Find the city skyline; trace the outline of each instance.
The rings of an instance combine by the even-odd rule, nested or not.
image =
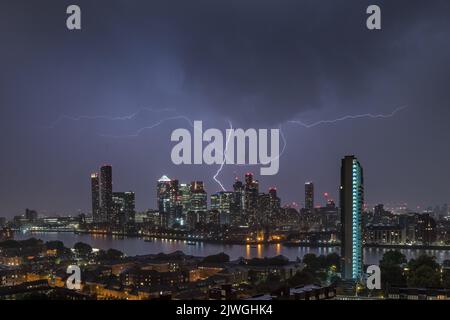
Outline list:
[[[102,210],[105,212],[112,209],[105,208],[101,208],[102,199],[99,198],[102,193],[101,174],[102,170],[107,170],[104,174],[108,179],[106,188],[111,196],[105,195],[112,202],[113,193],[117,193],[117,190],[128,190],[126,192],[136,193],[132,187],[128,189],[124,189],[115,187],[113,191],[112,165],[108,164],[104,164],[99,167],[100,170],[93,170],[90,174],[91,182],[88,195],[89,200],[85,210],[78,209],[73,212],[68,212],[65,210],[58,212],[50,210],[44,210],[27,205],[10,215],[4,215],[3,217],[10,218],[22,213],[25,208],[33,208],[41,214],[51,216],[52,214],[63,215],[74,215],[82,213],[94,215],[94,206],[98,205],[99,214],[103,214]],[[316,208],[327,205],[328,200],[338,203],[340,195],[340,183],[337,184],[336,190],[330,192],[329,190],[320,193],[315,190],[315,181],[308,180],[297,185],[299,192],[298,201],[288,201],[283,199],[281,203],[282,207],[290,207],[298,209],[303,208],[307,209]],[[407,209],[411,212],[424,213],[439,206],[446,205],[450,208],[450,204],[446,202],[431,204],[429,206],[417,207],[409,207],[407,203],[401,201],[392,203],[381,201],[370,203],[364,202],[364,210],[371,210],[382,204],[392,210],[404,211]],[[233,182],[240,181],[245,181],[245,176],[249,174],[258,178],[258,185],[261,181],[266,188],[261,188],[259,192],[265,192],[270,193],[271,189],[276,189],[278,195],[283,194],[283,186],[270,185],[265,179],[270,179],[270,177],[258,175],[248,171],[241,176],[234,173],[233,178]],[[176,178],[170,178],[164,174],[160,178],[154,180],[168,179],[168,181],[182,181],[181,186],[192,181],[198,181],[205,185],[204,189],[208,196],[208,200],[211,195],[217,194],[223,192],[232,192],[234,184],[229,188],[221,191],[218,187],[216,191],[208,190],[205,182],[192,177],[185,180],[181,180]],[[146,206],[139,208],[136,207],[136,211],[142,211],[158,209],[158,198],[153,191],[153,196],[148,197],[146,202],[153,202]],[[96,191],[98,200],[93,199]],[[152,194],[152,190],[145,194]],[[209,208],[210,203],[209,200],[207,203]],[[107,218],[100,218],[101,221]],[[116,182],[116,186],[121,184]]]
[[[414,287],[423,286],[422,293],[433,298],[436,293],[430,288],[439,287],[438,299],[445,299],[449,283],[447,267],[450,261],[436,262],[436,256],[421,255],[418,260],[410,259],[406,268],[406,255],[397,250],[406,248],[410,253],[426,249],[446,251],[450,248],[450,208],[422,214],[407,211],[397,214],[385,209],[383,204],[376,205],[373,211],[364,210],[365,181],[363,166],[355,155],[346,155],[341,160],[339,196],[339,206],[325,193],[326,205],[316,207],[313,181],[304,183],[304,208],[283,207],[275,187],[270,188],[267,193],[260,189],[260,183],[250,171],[241,178],[235,177],[232,191],[224,191],[208,194],[202,181],[196,180],[186,183],[163,175],[155,182],[156,209],[136,213],[134,191],[118,191],[114,186],[114,172],[111,165],[101,165],[98,172],[90,173],[92,215],[81,214],[75,217],[43,217],[35,210],[26,209],[25,213],[10,220],[0,219],[0,255],[3,297],[17,299],[31,292],[30,287],[54,299],[71,297],[75,299],[151,299],[181,297],[186,289],[186,299],[193,298],[188,287],[176,285],[192,283],[197,286],[203,281],[210,281],[203,290],[196,290],[198,298],[218,298],[216,276],[228,267],[222,292],[229,299],[265,300],[260,293],[268,290],[271,294],[266,298],[309,299],[301,294],[313,286],[319,299],[340,299],[366,297],[372,299],[385,299],[384,294],[388,293],[388,299],[403,299],[396,293],[400,291],[413,295]],[[42,241],[49,234],[57,235],[57,240],[65,232],[76,238],[87,237],[88,241],[117,239],[126,243],[132,239],[154,243],[147,255],[129,257],[112,246],[106,251],[78,241],[70,250],[60,240]],[[69,263],[74,257],[78,263],[85,260],[83,267],[72,265],[68,268],[107,269],[106,273],[99,273],[73,291],[57,262]],[[162,249],[165,241],[184,248],[211,243],[224,246],[224,252],[204,257],[186,256],[182,251],[166,254],[167,248],[155,255],[152,251]],[[44,257],[48,258],[46,269],[60,269],[58,273],[46,272],[42,274],[25,273],[24,256],[35,265]],[[374,287],[369,285],[372,269],[379,273],[383,267],[384,293],[380,282]],[[274,276],[279,278],[273,288],[283,287],[288,293],[277,294],[268,287],[258,287],[258,283],[270,284]],[[290,247],[298,247],[296,260],[292,260],[280,254],[283,246],[288,253]],[[385,250],[379,264],[369,265],[367,261],[375,258],[372,249]],[[317,256],[299,248],[332,250],[326,255]],[[246,259],[243,255],[231,262],[229,254],[234,249],[245,250]],[[93,281],[122,284],[114,288],[92,285]],[[277,254],[261,257],[263,247],[269,251],[272,246]],[[232,291],[232,283],[238,286],[245,284],[246,290]],[[36,232],[38,238],[14,240]],[[257,248],[257,258],[249,259],[251,248]],[[148,264],[148,260],[162,259],[164,263]],[[422,276],[423,269],[417,265],[426,266],[428,275]],[[149,290],[146,294],[129,294],[140,290]],[[117,263],[117,268],[105,263],[109,261]],[[161,287],[172,290],[163,291]]]

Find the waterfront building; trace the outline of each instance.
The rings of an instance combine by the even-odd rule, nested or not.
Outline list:
[[[28,222],[32,223],[37,221],[38,218],[38,214],[36,210],[25,209],[25,218]]]
[[[431,245],[435,242],[437,238],[436,223],[434,219],[428,214],[422,214],[417,216],[417,223],[415,229],[416,241],[424,245]]]
[[[306,209],[308,213],[313,213],[314,207],[314,184],[311,182],[306,182],[305,185],[305,209]]]
[[[183,222],[182,220],[182,225],[185,223],[187,215],[190,209],[191,186],[190,184],[182,183],[180,183],[180,189],[179,187],[182,210],[182,216]]]
[[[220,224],[222,225],[226,224],[230,224],[231,214],[235,199],[235,196],[233,192],[222,191],[211,195],[211,210],[217,210],[220,215]]]
[[[339,222],[339,211],[335,204],[333,200],[329,199],[325,207],[322,207],[318,208],[317,213],[318,211],[320,217],[322,229],[325,231],[336,230],[338,226]]]
[[[365,229],[365,240],[366,244],[386,244],[395,245],[404,244],[406,239],[406,229],[402,229],[399,225],[368,225]]]
[[[207,194],[205,190],[204,191],[204,186],[202,181],[194,181],[191,183],[190,202],[189,206],[190,210],[188,211],[198,212],[203,211],[201,212],[206,212],[207,210]]]
[[[100,170],[100,185],[101,207],[101,217],[100,222],[106,222],[111,223],[113,219],[113,215],[112,186],[112,166],[108,165],[103,165]]]
[[[341,253],[343,261],[343,278],[357,280],[361,278],[363,271],[363,258],[362,235],[362,217],[364,201],[364,190],[363,169],[356,156],[346,156],[342,159],[341,168],[340,203],[341,215]]]
[[[97,223],[97,222],[101,222],[100,201],[100,183],[99,174],[97,173],[92,173],[91,176],[91,195],[92,209],[92,213],[93,221]]]
[[[165,175],[163,175],[157,182],[157,205],[159,212],[161,216],[161,226],[166,228],[172,225],[170,220],[171,204],[171,198],[172,180]]]
[[[236,176],[235,181],[233,185],[234,197],[233,206],[231,210],[231,213],[230,222],[233,226],[237,226],[243,224],[244,222],[245,200],[245,188],[243,183]]]
[[[119,226],[123,226],[127,224],[133,224],[135,220],[135,196],[134,192],[128,191],[130,192],[113,192],[113,205],[114,219],[114,223]]]
[[[245,173],[244,200],[244,208],[245,216],[247,223],[250,227],[257,227],[257,213],[258,207],[259,185],[259,181],[255,180],[252,173]]]

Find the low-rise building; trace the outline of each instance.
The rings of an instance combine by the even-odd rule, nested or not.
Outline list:
[[[400,225],[368,225],[365,229],[365,240],[366,244],[404,244],[406,240],[406,229],[400,227]]]

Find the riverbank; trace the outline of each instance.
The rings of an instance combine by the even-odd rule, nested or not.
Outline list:
[[[50,233],[55,232],[81,234],[94,235],[109,236],[123,238],[134,238],[149,241],[150,239],[169,240],[186,241],[190,243],[194,242],[215,244],[224,245],[229,245],[256,246],[261,245],[265,246],[276,245],[281,245],[287,247],[297,247],[320,248],[340,248],[340,243],[336,242],[332,243],[320,243],[285,241],[281,240],[275,241],[244,241],[232,240],[210,239],[191,237],[184,237],[169,235],[162,236],[156,235],[144,235],[124,233],[110,233],[94,231],[72,230],[29,230],[28,233]],[[437,250],[450,251],[450,245],[422,245],[416,244],[412,245],[406,244],[397,244],[393,245],[389,244],[364,244],[363,247],[368,248],[396,249],[429,250]],[[15,232],[19,232],[17,229]]]
[[[395,249],[399,249],[428,250],[446,250],[444,251],[450,250],[450,245],[399,245],[379,244],[365,244],[364,247],[369,248],[382,248]]]
[[[230,256],[233,261],[241,257],[248,258],[255,258],[273,257],[278,255],[282,255],[293,261],[299,258],[301,259],[305,254],[326,255],[334,252],[340,254],[340,247],[298,246],[286,246],[281,244],[251,245],[246,245],[215,243],[206,242],[168,239],[148,238],[149,241],[144,241],[145,238],[116,236],[103,234],[78,234],[66,232],[40,232],[26,233],[20,232],[15,234],[15,240],[24,240],[32,237],[40,239],[44,241],[61,241],[68,246],[72,247],[78,242],[83,242],[88,244],[95,248],[106,250],[111,248],[119,250],[129,256],[143,255],[163,253],[171,253],[175,251],[181,251],[189,255],[198,256],[206,256],[223,252]],[[407,259],[416,258],[422,254],[428,254],[436,257],[436,261],[441,263],[445,260],[450,260],[450,250],[433,250],[405,248],[406,249],[396,249],[406,255]],[[378,264],[384,253],[395,248],[367,247],[364,250],[364,264]]]

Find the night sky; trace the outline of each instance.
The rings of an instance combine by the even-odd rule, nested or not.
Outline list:
[[[90,173],[106,162],[113,165],[114,191],[136,191],[137,209],[156,208],[156,180],[164,174],[182,181],[203,180],[209,194],[221,190],[212,178],[219,166],[174,166],[170,159],[170,133],[177,128],[191,128],[183,116],[203,121],[203,127],[227,129],[229,119],[236,128],[282,128],[287,144],[278,175],[259,177],[262,191],[276,185],[283,204],[294,201],[303,203],[304,181],[315,182],[317,202],[323,202],[322,193],[326,191],[337,200],[341,157],[355,153],[364,167],[367,204],[407,202],[412,209],[450,202],[450,42],[450,2],[446,0],[348,1],[320,0],[146,0],[122,1],[0,0],[0,216],[13,216],[31,207],[44,214],[71,214],[90,210]],[[82,31],[68,31],[66,27],[66,6],[77,3],[82,9]],[[366,30],[366,9],[369,4],[379,4],[382,11],[382,31]],[[226,166],[218,178],[230,189],[235,174],[241,176],[248,171],[259,173],[259,167]],[[390,117],[357,117],[307,128],[288,121],[297,120],[310,124],[320,121],[367,114],[387,116],[402,108]]]

